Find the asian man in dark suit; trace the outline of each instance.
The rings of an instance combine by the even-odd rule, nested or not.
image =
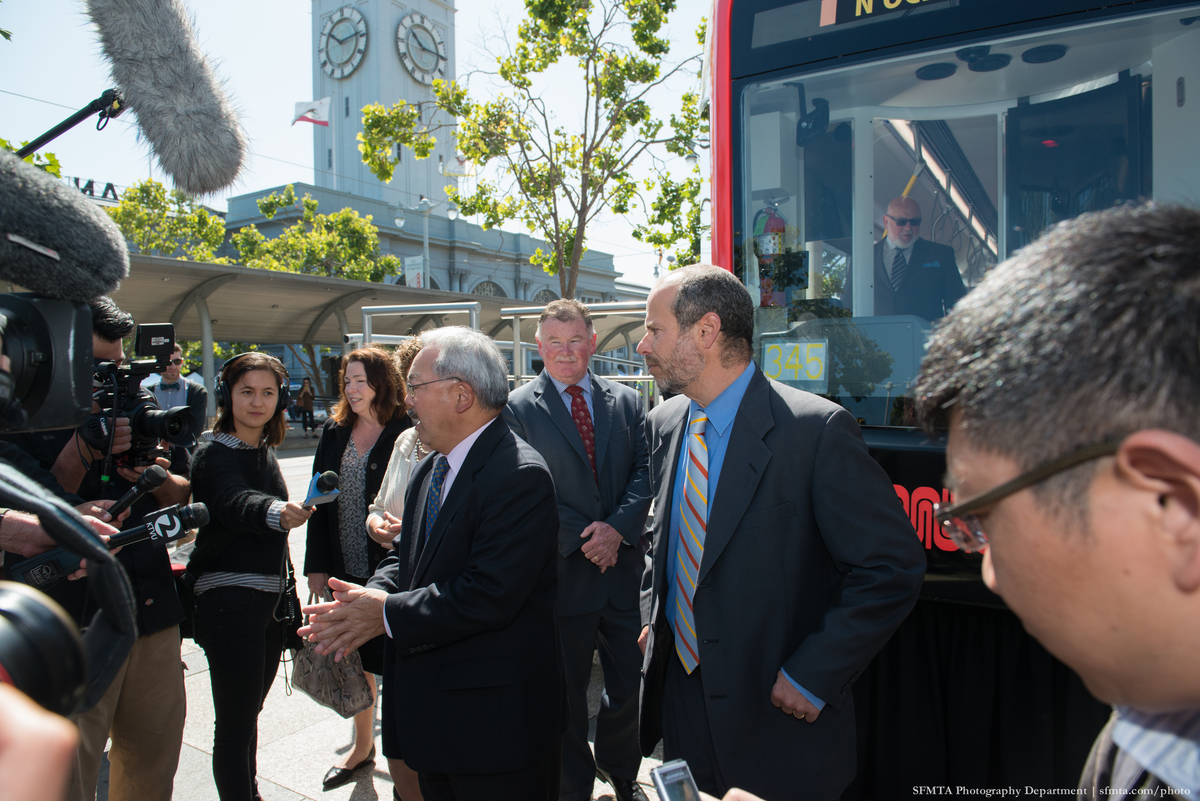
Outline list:
[[[409,401],[420,440],[434,452],[416,467],[407,491],[401,533],[365,589],[330,578],[335,602],[306,608],[312,618],[301,634],[319,642],[321,652],[343,652],[386,632],[392,641],[384,657],[383,754],[390,759],[402,759],[418,773],[424,801],[557,801],[566,712],[556,611],[558,508],[549,469],[534,449],[514,436],[500,417],[508,396],[507,367],[495,344],[483,334],[463,328],[442,328],[421,335],[425,345],[413,362],[408,377]]]
[[[537,379],[511,392],[504,416],[511,429],[544,457],[553,472],[559,509],[558,556],[559,587],[558,608],[571,720],[564,740],[561,797],[565,801],[590,801],[596,774],[612,785],[617,801],[647,801],[636,779],[641,760],[637,734],[641,654],[636,643],[640,629],[639,590],[644,564],[640,544],[650,501],[647,449],[644,432],[645,417],[639,394],[631,388],[591,374],[588,363],[596,348],[596,336],[587,307],[577,300],[555,300],[544,309],[538,324],[537,345],[545,367]],[[597,648],[606,682],[596,723],[594,758],[589,744],[587,692]]]
[[[648,298],[646,334],[638,347],[661,390],[680,393],[648,415],[651,481],[655,496],[654,542],[643,600],[644,673],[640,737],[644,755],[662,738],[666,759],[686,758],[701,790],[719,796],[735,785],[769,799],[836,799],[855,776],[855,715],[850,686],[915,604],[925,566],[922,548],[884,471],[870,456],[856,422],[844,409],[819,397],[769,380],[752,362],[753,304],[745,287],[729,272],[705,264],[676,270],[656,286]]]
[[[931,242],[920,237],[921,211],[919,204],[911,197],[899,197],[890,202],[884,220],[887,236],[874,246],[874,275],[875,315],[914,315],[932,322],[945,316],[966,292],[953,250],[949,246]]]

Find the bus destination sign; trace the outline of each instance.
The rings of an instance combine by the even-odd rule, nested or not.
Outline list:
[[[820,27],[835,25],[878,18],[889,15],[936,3],[949,2],[949,0],[821,0]]]

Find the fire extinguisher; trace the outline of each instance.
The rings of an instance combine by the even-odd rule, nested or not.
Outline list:
[[[787,224],[786,219],[778,213],[778,203],[774,200],[768,200],[765,207],[758,212],[754,219],[754,232],[757,254],[760,264],[771,265],[776,255],[783,253],[784,245],[784,234]]]

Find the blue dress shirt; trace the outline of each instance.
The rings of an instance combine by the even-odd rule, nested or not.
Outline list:
[[[589,414],[594,424],[595,418],[592,397],[592,385],[590,368],[581,380],[573,386],[579,386],[582,390]],[[547,374],[567,408],[568,413],[572,413],[572,396],[567,390],[569,385],[563,383],[547,372]]]
[[[734,419],[756,367],[752,363],[747,365],[743,373],[705,408],[701,408],[695,401],[690,401],[689,420],[704,412],[708,419],[704,441],[708,452],[708,493],[710,512],[717,497],[717,490],[723,462],[730,440]],[[666,578],[668,589],[666,612],[668,621],[674,631],[678,586],[675,578],[677,562],[678,531],[687,456],[687,436],[682,441],[678,458],[671,503],[667,571]],[[820,710],[825,702],[811,694],[784,671],[784,675],[792,685]]]

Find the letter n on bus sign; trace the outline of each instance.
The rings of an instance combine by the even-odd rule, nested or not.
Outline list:
[[[943,2],[948,0],[821,0],[820,27],[876,18],[926,5]]]

